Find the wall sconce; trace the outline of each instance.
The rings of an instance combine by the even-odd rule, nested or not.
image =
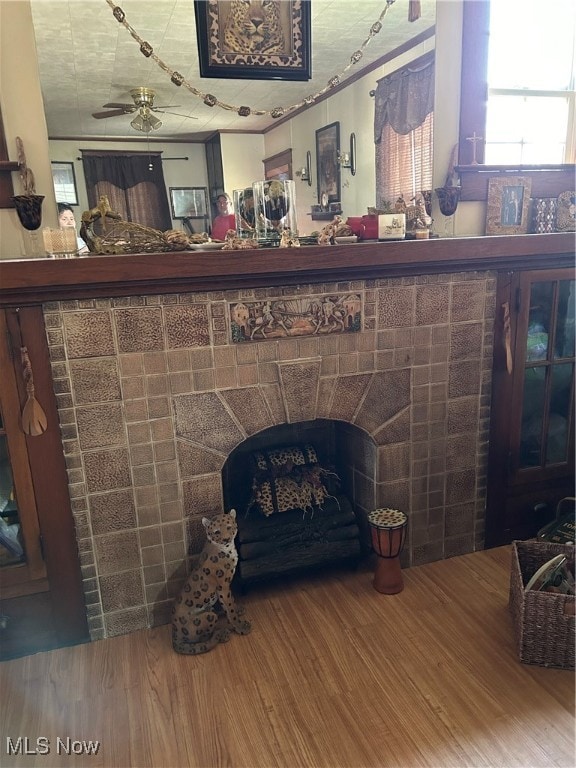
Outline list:
[[[350,133],[350,143],[348,152],[338,152],[338,161],[341,167],[349,169],[352,176],[356,175],[356,140],[355,133]]]
[[[296,175],[299,176],[301,181],[307,182],[309,186],[312,186],[311,169],[311,152],[307,150],[306,157],[306,165],[300,169],[296,171]]]

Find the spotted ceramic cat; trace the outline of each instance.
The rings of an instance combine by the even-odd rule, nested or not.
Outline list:
[[[209,651],[219,643],[228,641],[232,630],[239,634],[248,634],[252,628],[249,622],[240,618],[241,611],[236,605],[231,590],[231,585],[238,559],[234,541],[237,532],[236,511],[232,509],[211,519],[203,518],[202,522],[206,530],[207,539],[196,566],[189,576],[175,602],[172,611],[172,643],[175,651],[184,654],[200,654]]]

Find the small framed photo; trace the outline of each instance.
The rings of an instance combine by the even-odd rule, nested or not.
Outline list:
[[[531,178],[519,176],[499,176],[489,178],[488,183],[486,226],[486,235],[504,235],[523,234],[528,233],[531,184]]]
[[[74,167],[73,162],[66,162],[52,161],[51,166],[52,174],[56,200],[59,203],[66,203],[72,206],[78,206],[78,198]]]
[[[318,192],[318,202],[325,207],[330,203],[340,201],[341,190],[340,185],[340,166],[338,162],[338,158],[340,147],[340,139],[339,122],[334,122],[316,131],[316,149]]]
[[[170,187],[169,191],[171,207],[171,214],[173,219],[202,218],[207,216],[207,189],[204,187]]]
[[[284,0],[280,2],[255,3],[226,0],[195,0],[194,6],[201,77],[208,78],[267,79],[272,80],[302,81],[311,79],[310,63],[311,57],[310,0]]]
[[[557,231],[568,231],[572,232],[576,231],[576,191],[564,191],[558,197],[556,206],[557,212]]]

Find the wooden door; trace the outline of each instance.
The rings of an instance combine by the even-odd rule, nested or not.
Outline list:
[[[557,269],[507,273],[500,276],[497,294],[486,526],[486,545],[493,546],[531,537],[554,517],[559,500],[574,495],[574,430],[575,290],[574,270]]]

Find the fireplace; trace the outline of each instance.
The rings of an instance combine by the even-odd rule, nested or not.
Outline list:
[[[205,539],[201,519],[243,502],[242,490],[237,501],[228,481],[238,472],[233,463],[254,436],[267,440],[271,428],[287,429],[280,442],[316,442],[316,434],[325,430],[335,463],[365,542],[365,515],[377,507],[392,506],[409,515],[408,540],[402,558],[405,567],[468,552],[483,547],[486,463],[489,416],[495,281],[492,273],[476,272],[196,293],[59,301],[43,305],[92,640],[166,622],[193,555],[201,550]],[[258,325],[264,307],[273,320]],[[350,314],[345,322],[339,307]]]
[[[362,550],[367,550],[367,540],[361,545],[361,526],[366,514],[361,505],[355,506],[353,492],[355,467],[346,448],[348,437],[341,422],[323,419],[284,425],[269,428],[243,441],[229,456],[222,470],[224,507],[237,509],[238,528],[237,547],[239,555],[236,581],[244,590],[248,584],[334,565],[358,565]],[[262,486],[269,490],[287,481],[299,491],[298,500],[267,497],[264,505],[258,503],[258,489]],[[287,447],[288,460],[271,466],[265,458],[277,454]],[[307,471],[313,472],[312,483],[318,484],[320,498],[311,497],[306,478]],[[361,441],[368,438],[352,427]],[[302,463],[292,464],[293,452]],[[373,475],[365,481],[372,484],[376,481]],[[255,457],[265,464],[259,465]]]

